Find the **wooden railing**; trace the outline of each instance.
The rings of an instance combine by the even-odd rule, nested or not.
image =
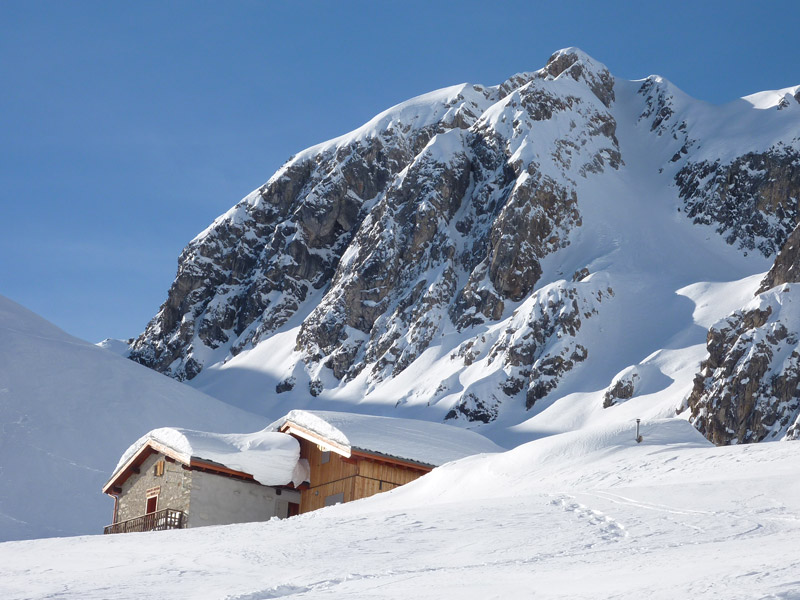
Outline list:
[[[172,509],[166,509],[134,518],[126,521],[118,522],[108,526],[104,527],[104,534],[154,531],[174,529],[179,529],[185,527],[186,516],[183,511]]]

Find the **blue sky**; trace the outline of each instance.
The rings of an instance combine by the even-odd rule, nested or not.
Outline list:
[[[1,0],[0,9],[0,292],[52,321],[70,333],[89,340],[138,335],[165,299],[182,247],[215,218],[270,176],[292,153],[355,128],[385,108],[420,93],[464,81],[494,85],[515,72],[539,69],[555,49],[578,45],[620,77],[638,79],[657,72],[697,98],[718,104],[760,90],[800,84],[800,62],[796,49],[800,4],[796,2],[441,2],[415,0],[368,2],[49,2]]]

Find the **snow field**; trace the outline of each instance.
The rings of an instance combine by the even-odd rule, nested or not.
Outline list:
[[[142,534],[53,539],[0,544],[0,595],[4,598],[218,598],[250,600],[284,597],[313,598],[656,598],[800,598],[800,559],[795,546],[800,529],[800,446],[788,442],[718,448],[708,445],[686,422],[671,420],[643,424],[644,443],[633,442],[633,427],[603,427],[535,441],[503,454],[478,456],[451,463],[402,488],[369,499],[321,510],[283,521]]]

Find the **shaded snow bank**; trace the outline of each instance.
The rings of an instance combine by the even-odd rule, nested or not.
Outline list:
[[[536,493],[564,487],[582,487],[605,484],[620,485],[634,483],[634,477],[628,474],[639,473],[639,467],[650,462],[649,455],[685,450],[710,450],[716,448],[684,419],[665,419],[642,422],[640,426],[641,444],[635,441],[636,423],[613,423],[550,436],[527,443],[499,455],[474,456],[441,467],[420,480],[394,493],[397,502],[405,505],[428,504],[432,502],[452,502],[464,497],[488,498],[504,496],[512,489],[516,493]]]

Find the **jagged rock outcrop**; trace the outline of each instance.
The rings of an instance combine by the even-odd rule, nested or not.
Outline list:
[[[797,226],[789,236],[770,270],[762,281],[757,293],[762,293],[778,285],[786,283],[793,283],[800,282],[800,226]]]
[[[747,153],[726,164],[719,160],[713,161],[690,162],[679,171],[675,179],[685,206],[686,213],[695,223],[713,226],[727,241],[746,251],[756,250],[765,256],[772,256],[782,246],[798,221],[798,210],[800,206],[800,152],[793,148],[778,146],[761,153]]]
[[[524,398],[525,407],[529,409],[554,389],[575,367],[589,358],[589,350],[580,340],[578,335],[585,321],[598,314],[602,303],[610,301],[615,295],[602,276],[571,283],[562,281],[536,291],[514,311],[507,325],[494,339],[485,335],[473,338],[460,345],[452,356],[468,366],[480,361],[488,366],[497,365],[498,385],[492,390],[487,390],[485,384],[477,386],[480,391],[468,389],[446,415],[447,419],[464,418],[485,423],[496,417],[503,401],[520,395]]]
[[[634,397],[640,378],[639,374],[634,370],[630,370],[613,379],[611,386],[604,392],[603,403],[603,408],[609,408]]]
[[[793,301],[800,292],[800,287],[785,285],[760,295],[751,305],[735,313],[710,329],[707,342],[708,356],[695,379],[693,389],[687,400],[692,422],[708,439],[717,444],[746,443],[778,439],[798,439],[800,434],[800,354],[798,330],[800,312]]]
[[[733,314],[709,330],[707,346],[709,355],[702,365],[687,403],[691,410],[691,421],[712,441],[719,444],[755,442],[765,439],[800,439],[800,313],[796,304],[800,296],[800,285],[788,285],[800,280],[799,255],[800,229],[799,225],[792,232],[760,286],[755,300],[751,305]]]

